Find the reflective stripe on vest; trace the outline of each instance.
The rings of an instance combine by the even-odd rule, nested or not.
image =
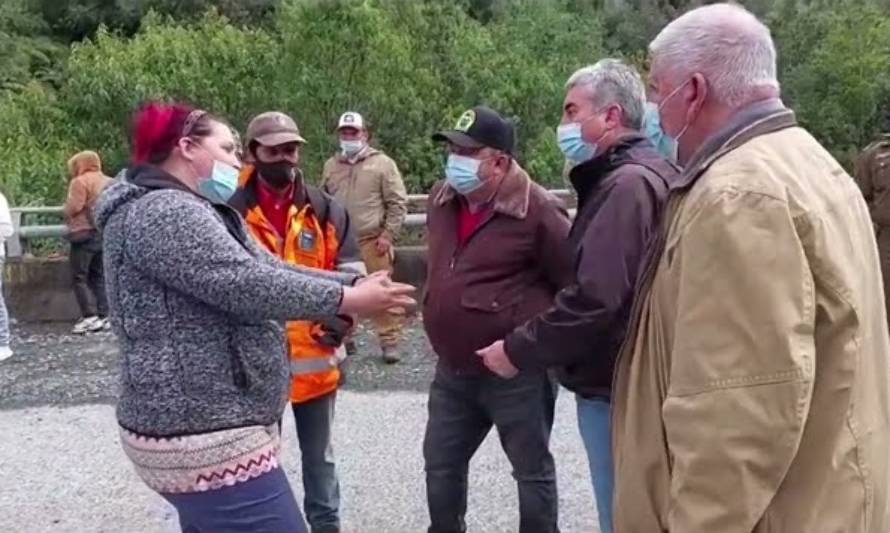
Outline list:
[[[336,355],[331,356],[315,357],[293,358],[290,361],[290,371],[292,376],[298,375],[309,374],[329,370],[337,367],[338,363]]]

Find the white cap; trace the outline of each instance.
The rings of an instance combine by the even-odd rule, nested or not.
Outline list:
[[[338,123],[337,130],[347,127],[355,128],[359,130],[364,130],[364,122],[363,117],[358,113],[349,111],[340,116]]]

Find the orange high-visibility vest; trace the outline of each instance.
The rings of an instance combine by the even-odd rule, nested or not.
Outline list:
[[[288,216],[286,235],[281,237],[264,215],[259,205],[248,205],[244,217],[251,234],[265,249],[288,263],[327,270],[335,270],[339,245],[335,228],[324,221],[319,220],[311,203],[307,200],[301,208],[291,204]],[[318,343],[315,339],[322,335],[319,324],[308,321],[289,321],[286,326],[286,334],[288,343],[291,375],[290,400],[295,403],[302,403],[329,393],[337,388],[340,376],[335,349]],[[238,183],[243,188],[251,178],[253,166],[245,166]]]

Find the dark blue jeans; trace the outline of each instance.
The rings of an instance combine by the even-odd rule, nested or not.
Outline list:
[[[302,461],[302,478],[305,496],[304,505],[306,516],[313,533],[330,533],[339,531],[340,523],[339,515],[340,489],[334,461],[332,445],[332,429],[335,407],[336,391],[302,403],[292,404]]]
[[[175,494],[161,494],[164,498],[176,508],[183,533],[308,533],[303,518],[283,470],[277,467],[268,473],[250,480],[220,489],[197,493]]]
[[[465,516],[467,508],[467,482],[469,461],[494,425],[497,429],[502,446],[512,466],[519,493],[520,533],[558,533],[558,502],[554,460],[549,450],[549,439],[553,423],[556,387],[545,373],[522,373],[514,379],[506,380],[492,374],[476,375],[459,375],[439,366],[430,390],[429,417],[424,444],[428,504],[431,523],[428,533],[462,533],[466,531]]]

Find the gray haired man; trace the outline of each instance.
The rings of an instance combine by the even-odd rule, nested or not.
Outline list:
[[[606,59],[573,73],[567,82],[559,143],[571,166],[569,178],[579,197],[579,210],[569,237],[576,264],[573,283],[558,293],[552,307],[479,353],[488,368],[505,378],[522,371],[554,368],[563,386],[576,393],[579,428],[587,451],[602,533],[611,533],[612,472],[609,419],[612,370],[617,352],[625,337],[639,268],[653,240],[671,182],[678,180],[678,172],[640,132],[644,115],[644,86],[636,69],[615,59]]]
[[[662,228],[641,276],[628,338],[615,366],[611,421],[615,457],[614,526],[620,532],[710,533],[789,533],[812,532],[885,533],[890,531],[890,350],[877,249],[868,209],[858,189],[837,161],[801,126],[780,99],[775,48],[768,28],[738,4],[713,4],[687,12],[667,26],[651,43],[650,99],[658,106],[661,124],[675,143],[684,174],[671,190]]]

